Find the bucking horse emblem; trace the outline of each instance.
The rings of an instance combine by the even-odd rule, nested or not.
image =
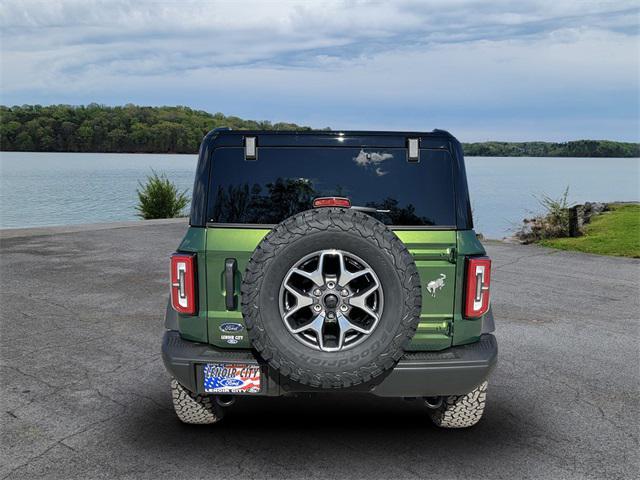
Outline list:
[[[431,295],[431,296],[435,298],[436,294],[437,291],[441,289],[445,286],[445,283],[446,275],[441,273],[439,278],[435,280],[430,281],[427,285],[426,289]]]

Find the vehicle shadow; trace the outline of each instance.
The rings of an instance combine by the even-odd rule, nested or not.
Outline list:
[[[231,464],[242,465],[243,473],[260,476],[278,476],[309,477],[322,468],[322,477],[341,476],[388,478],[419,475],[420,470],[427,467],[444,473],[451,467],[448,460],[454,457],[459,461],[470,461],[470,465],[481,459],[490,459],[499,453],[494,450],[497,444],[514,446],[526,443],[527,427],[506,412],[495,411],[505,406],[488,407],[485,418],[476,426],[469,429],[451,430],[437,428],[429,420],[426,408],[420,400],[408,401],[355,394],[335,395],[320,394],[293,398],[241,398],[230,408],[223,421],[216,425],[194,426],[181,424],[170,410],[150,412],[130,420],[128,427],[136,431],[135,447],[140,455],[161,458],[164,451],[193,470],[194,474],[212,466],[222,472],[233,473]]]

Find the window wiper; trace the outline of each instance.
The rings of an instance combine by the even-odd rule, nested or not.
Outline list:
[[[357,206],[351,206],[350,208],[354,210],[356,210],[369,213],[389,213],[390,211],[391,210],[385,209],[378,209],[373,207]]]

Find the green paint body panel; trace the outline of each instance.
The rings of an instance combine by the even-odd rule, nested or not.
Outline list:
[[[464,255],[476,255],[486,253],[473,231],[435,230],[395,230],[396,235],[401,239],[415,259],[422,286],[423,303],[420,321],[415,335],[409,345],[408,350],[417,351],[435,351],[445,349],[453,345],[461,345],[479,340],[482,320],[465,320],[462,315],[464,268]],[[269,230],[260,228],[198,228],[190,227],[178,250],[197,253],[199,311],[197,316],[179,315],[179,328],[185,339],[212,344],[221,348],[251,348],[245,329],[235,332],[223,332],[220,328],[223,323],[244,324],[240,310],[226,311],[225,300],[224,269],[226,258],[236,258],[238,270],[234,290],[240,302],[240,287],[246,266],[254,250]],[[440,279],[444,279],[444,286],[436,290],[433,296],[427,289],[428,283]]]
[[[442,231],[424,230],[395,230],[394,232],[406,246],[414,258],[420,277],[422,288],[422,308],[420,321],[416,332],[407,350],[440,350],[450,347],[452,339],[453,306],[455,293],[456,277],[455,253],[456,249],[456,232],[451,230]],[[429,282],[443,278],[444,286],[431,295],[426,289]]]
[[[208,341],[207,322],[207,284],[206,265],[205,260],[207,229],[190,227],[184,237],[177,251],[196,253],[197,258],[198,286],[198,315],[193,316],[181,314],[177,314],[179,331],[184,338],[188,340],[206,343]]]
[[[244,321],[240,312],[240,287],[247,264],[253,252],[262,239],[270,230],[266,229],[235,228],[207,228],[206,259],[206,267],[208,287],[208,319],[209,343],[222,348],[251,348],[245,328],[240,331],[231,333],[221,331],[220,326],[224,323],[238,323],[244,325]],[[224,267],[226,258],[236,258],[237,265],[236,283],[234,287],[235,293],[238,297],[238,309],[234,311],[227,311],[225,305]],[[228,339],[222,336],[233,336],[233,344],[228,343]]]

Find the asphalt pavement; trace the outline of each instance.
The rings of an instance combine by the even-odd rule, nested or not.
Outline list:
[[[173,413],[168,387],[169,377],[162,366],[160,347],[168,288],[168,256],[177,246],[187,226],[181,221],[0,232],[0,434],[0,478],[133,478],[137,479],[336,478],[392,479],[397,478],[639,478],[639,371],[640,261],[557,251],[538,247],[490,243],[486,247],[493,260],[492,299],[500,351],[498,365],[490,381],[486,414],[478,426],[465,430],[440,430],[431,424],[421,403],[362,395],[322,395],[293,398],[247,398],[237,401],[221,424],[210,426],[181,425]]]

